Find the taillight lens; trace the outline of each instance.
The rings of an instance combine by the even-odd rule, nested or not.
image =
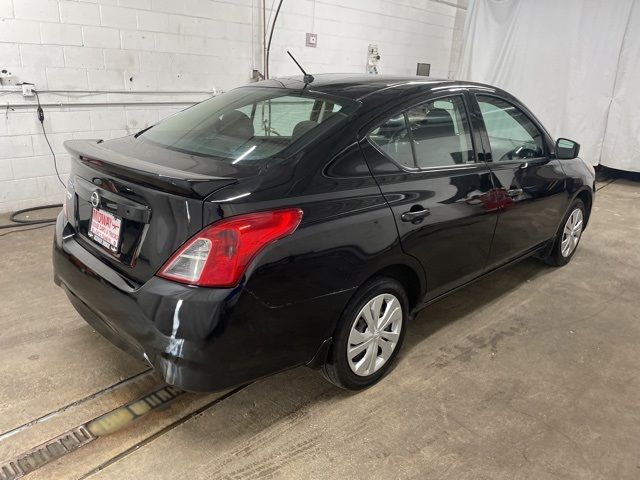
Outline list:
[[[177,250],[159,271],[158,276],[178,282],[201,286],[216,287],[229,287],[237,284],[250,261],[268,244],[294,232],[302,219],[303,211],[297,208],[253,213],[232,217],[213,224],[207,227],[193,237]]]

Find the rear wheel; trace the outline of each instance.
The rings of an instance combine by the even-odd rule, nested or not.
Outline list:
[[[401,347],[405,332],[408,312],[408,302],[404,287],[394,279],[380,277],[367,282],[356,294],[347,307],[338,325],[330,352],[323,368],[324,376],[338,386],[346,389],[357,390],[365,388],[375,383],[387,372]]]
[[[586,211],[584,204],[581,199],[575,199],[564,218],[561,224],[551,251],[547,257],[542,260],[551,265],[560,266],[567,264],[574,255],[580,240],[583,231]]]

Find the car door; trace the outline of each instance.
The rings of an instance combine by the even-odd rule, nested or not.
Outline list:
[[[380,120],[363,134],[360,144],[368,164],[394,214],[403,250],[421,261],[427,276],[427,301],[480,275],[487,260],[497,218],[497,208],[492,207],[492,185],[491,174],[485,163],[479,161],[473,144],[479,140],[473,138],[464,94],[460,93],[422,99],[422,101]]]
[[[480,132],[487,161],[496,187],[496,198],[499,198],[500,213],[486,269],[491,269],[527,253],[538,247],[554,235],[566,207],[565,175],[559,162],[551,157],[548,135],[526,110],[513,99],[507,99],[497,95],[477,92],[470,101],[480,120]]]

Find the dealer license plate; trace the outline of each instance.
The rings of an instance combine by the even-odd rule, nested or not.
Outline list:
[[[93,209],[89,232],[88,233],[89,237],[112,252],[117,253],[119,247],[120,239],[121,225],[122,219],[110,213],[100,209],[94,208]]]

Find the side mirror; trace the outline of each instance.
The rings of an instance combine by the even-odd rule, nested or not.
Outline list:
[[[564,138],[560,138],[555,142],[555,147],[556,157],[559,159],[571,159],[575,158],[579,155],[580,147],[578,143],[568,139]]]

